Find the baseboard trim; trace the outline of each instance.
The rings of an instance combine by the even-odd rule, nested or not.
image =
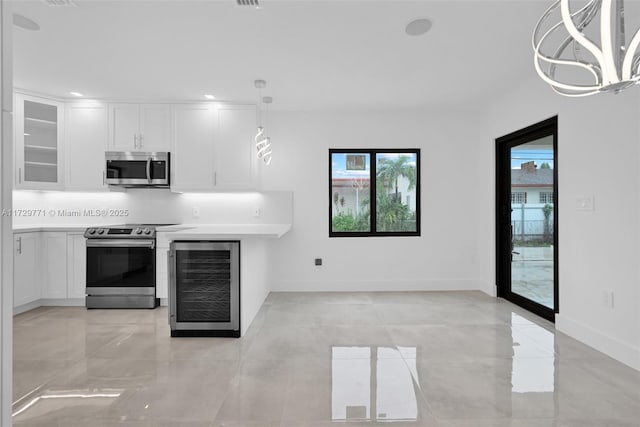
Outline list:
[[[29,303],[24,304],[14,307],[13,312],[14,316],[34,309],[39,307],[42,305],[40,301],[41,300],[37,300]]]
[[[275,281],[271,290],[278,292],[320,292],[325,291],[338,292],[342,291],[349,292],[402,291],[451,291],[484,290],[484,288],[478,280],[466,279],[443,279],[441,280],[374,280],[352,281]]]
[[[582,323],[561,314],[556,314],[555,322],[556,329],[568,335],[625,364],[639,371],[640,371],[640,348],[634,346],[609,336]]]

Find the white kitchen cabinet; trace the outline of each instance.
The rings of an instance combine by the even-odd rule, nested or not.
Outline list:
[[[42,298],[49,299],[61,299],[67,297],[67,232],[44,232],[42,235],[42,256],[43,260],[42,264],[44,269],[42,280]]]
[[[108,149],[112,151],[147,151],[152,152],[169,150],[171,133],[171,106],[164,104],[141,104],[119,103],[109,105]]]
[[[255,189],[256,185],[257,165],[257,159],[254,138],[257,130],[256,123],[256,110],[254,105],[239,105],[219,104],[215,110],[217,118],[217,131],[214,140],[214,150],[213,154],[214,164],[214,184],[216,189]]]
[[[67,279],[66,297],[69,299],[75,299],[79,298],[84,299],[86,292],[86,240],[83,233],[68,233],[66,237],[67,241],[66,263]]]
[[[15,100],[14,130],[15,166],[15,189],[63,189],[64,165],[64,147],[63,143],[64,133],[64,104],[53,100],[16,93]]]
[[[14,233],[14,307],[17,307],[34,302],[40,299],[41,294],[40,277],[39,241],[40,235],[39,231],[29,233]]]
[[[172,110],[173,120],[173,131],[171,157],[171,188],[175,191],[209,191],[214,188],[213,157],[213,144],[215,128],[214,104],[186,104],[173,106]]]
[[[255,153],[256,111],[254,105],[206,104],[174,105],[173,110],[172,169],[172,190],[180,191],[248,190],[256,188],[257,164]]]
[[[107,147],[108,135],[108,112],[105,104],[93,102],[91,103],[67,103],[66,108],[66,128],[65,149],[66,157],[65,180],[65,189],[75,191],[100,191],[109,189],[105,182],[105,152]]]

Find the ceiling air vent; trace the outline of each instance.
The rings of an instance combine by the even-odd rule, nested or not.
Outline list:
[[[258,7],[259,5],[259,1],[257,0],[236,0],[238,6],[251,6]]]
[[[77,7],[77,4],[72,0],[42,0],[42,2],[51,7]]]

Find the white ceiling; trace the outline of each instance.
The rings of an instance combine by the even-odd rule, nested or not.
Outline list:
[[[14,26],[15,86],[69,99],[69,91],[77,91],[94,98],[149,100],[203,100],[203,93],[213,93],[218,99],[255,103],[259,94],[252,82],[259,77],[269,82],[262,95],[274,96],[273,109],[309,110],[326,109],[389,109],[421,107],[472,108],[535,75],[530,38],[533,26],[552,1],[471,1],[261,0],[261,9],[236,6],[236,0],[186,0],[156,1],[75,0],[77,7],[50,7],[40,0],[16,0],[13,10],[37,22],[42,29],[34,33]],[[423,17],[431,18],[434,27],[422,37],[407,37],[403,27],[412,20]]]

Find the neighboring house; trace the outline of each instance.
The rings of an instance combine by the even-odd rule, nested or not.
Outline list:
[[[511,169],[511,195],[513,232],[515,239],[528,240],[539,238],[553,230],[553,214],[546,220],[543,209],[545,205],[554,206],[554,169],[539,168],[534,161],[522,163],[520,169]]]
[[[367,212],[367,205],[363,206],[362,202],[370,200],[370,185],[369,178],[336,178],[332,179],[332,189],[333,217],[340,214],[357,215]],[[404,205],[408,205],[412,212],[416,212],[416,191],[415,187],[408,191],[409,180],[402,176],[398,178],[398,189],[399,197]],[[394,194],[395,190],[389,192],[389,194]]]

